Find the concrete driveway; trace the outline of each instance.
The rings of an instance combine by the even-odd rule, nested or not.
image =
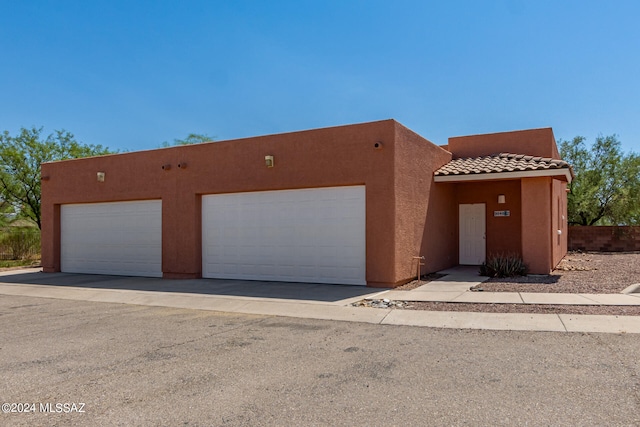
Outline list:
[[[45,273],[35,270],[18,274],[14,272],[0,273],[0,282],[6,283],[89,288],[94,289],[129,290],[162,292],[185,293],[209,295],[261,298],[267,298],[277,300],[292,300],[326,302],[337,302],[355,298],[360,299],[366,296],[386,290],[370,288],[362,286],[256,281],[213,279],[165,280],[157,278],[98,275],[63,273]]]

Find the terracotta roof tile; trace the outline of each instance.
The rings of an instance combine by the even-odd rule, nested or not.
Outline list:
[[[435,172],[435,176],[479,174],[492,173],[526,171],[530,171],[550,169],[571,169],[569,164],[563,160],[508,153],[499,153],[501,154],[472,158],[466,158],[454,159],[439,169]]]

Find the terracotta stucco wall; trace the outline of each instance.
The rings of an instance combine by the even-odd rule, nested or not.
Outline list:
[[[417,261],[412,258],[418,256],[426,256],[422,272],[431,272],[449,267],[457,263],[455,240],[455,220],[450,213],[454,207],[451,195],[434,189],[433,172],[451,160],[451,154],[401,125],[397,123],[396,128],[395,171],[396,246],[395,270],[400,282],[405,282],[416,277]]]
[[[567,249],[566,206],[566,183],[550,177],[526,178],[512,182],[509,189],[503,189],[507,199],[506,205],[496,205],[493,201],[495,196],[489,194],[499,192],[499,181],[476,184],[459,184],[457,187],[459,203],[482,203],[483,197],[495,205],[487,208],[487,255],[501,251],[519,253],[528,264],[532,273],[547,274],[562,259]],[[504,152],[560,159],[552,128],[535,129],[449,138],[448,149],[453,154],[453,158],[479,157]],[[511,219],[507,221],[500,217],[493,218],[493,210],[511,210]],[[510,205],[510,198],[521,203],[517,206]],[[519,216],[513,216],[516,210],[520,212]]]
[[[384,121],[124,154],[43,164],[42,201],[43,222],[42,237],[42,263],[45,271],[60,271],[60,206],[65,204],[157,199],[162,199],[163,233],[162,264],[164,278],[192,278],[201,276],[201,197],[208,194],[355,185],[366,185],[366,280],[370,286],[399,284],[414,277],[416,264],[413,256],[424,255],[426,263],[422,271],[429,272],[455,265],[458,259],[458,203],[487,203],[487,253],[520,251],[534,272],[548,271],[566,249],[566,240],[552,240],[551,230],[562,225],[554,222],[560,210],[566,211],[566,202],[553,207],[565,187],[549,178],[526,178],[521,181],[502,181],[468,184],[433,183],[433,172],[452,158],[451,153],[431,143],[393,120]],[[531,145],[539,151],[524,153],[558,157],[551,129],[537,130],[453,138],[447,147],[455,156],[489,154],[501,151],[520,152]],[[265,168],[264,155],[274,155],[275,168]],[[511,217],[493,217],[493,210],[511,210]],[[506,194],[506,205],[497,205],[497,194]],[[106,172],[105,182],[96,182],[96,172]]]
[[[454,158],[462,158],[484,156],[505,152],[560,159],[553,133],[552,128],[542,128],[536,129],[467,136],[453,137],[448,139],[448,150],[452,153]]]
[[[551,205],[552,199],[552,187],[551,178],[546,177],[538,178],[522,178],[521,183],[522,205],[522,254],[524,261],[528,264],[530,273],[537,274],[548,274],[552,269],[552,236],[552,209]]]
[[[458,246],[457,235],[458,231],[457,206],[455,192],[450,184],[435,183],[431,186],[429,203],[427,209],[427,220],[420,253],[425,257],[423,273],[434,272],[458,265]]]
[[[457,204],[486,203],[486,256],[501,254],[511,254],[522,255],[521,216],[521,186],[519,180],[507,180],[501,181],[456,184],[456,196]],[[510,217],[494,217],[494,211],[506,211],[510,211]],[[504,195],[506,204],[498,204],[498,195]]]
[[[556,179],[552,179],[552,211],[551,215],[552,223],[552,268],[555,268],[567,252],[568,246],[568,233],[567,210],[567,195],[566,191],[567,183]]]
[[[163,199],[163,277],[174,278],[201,277],[201,196],[206,194],[353,185],[366,185],[366,220],[367,282],[392,284],[404,279],[404,273],[395,272],[396,244],[395,239],[394,166],[396,122],[391,120],[377,122],[195,145],[44,164],[42,168],[43,182],[43,199],[42,262],[45,271],[60,271],[60,245],[59,208],[60,204],[152,199]],[[274,155],[275,168],[265,168],[264,155]],[[97,171],[106,172],[105,182],[96,182]],[[382,143],[382,148],[376,148],[375,143]],[[424,171],[430,177],[433,171]]]

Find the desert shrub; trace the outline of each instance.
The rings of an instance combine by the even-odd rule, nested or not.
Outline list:
[[[6,232],[0,233],[0,259],[4,259],[19,260],[38,256],[40,252],[40,235],[39,231],[34,231],[30,229],[16,229]]]
[[[528,268],[520,256],[513,254],[499,254],[489,256],[485,262],[484,261],[480,267],[480,274],[484,276],[501,278],[506,277],[523,276],[527,274]]]

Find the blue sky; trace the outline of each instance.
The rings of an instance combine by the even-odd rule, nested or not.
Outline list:
[[[640,150],[640,1],[512,1],[506,0],[484,1],[304,1],[137,1],[133,0],[31,1],[0,0],[0,129],[14,133],[22,126],[44,126],[46,132],[63,128],[74,133],[79,141],[130,151],[150,149],[192,132],[210,134],[220,140],[393,118],[439,145],[452,136],[552,126],[557,140],[583,134],[591,143],[598,134],[618,134],[625,150]]]

